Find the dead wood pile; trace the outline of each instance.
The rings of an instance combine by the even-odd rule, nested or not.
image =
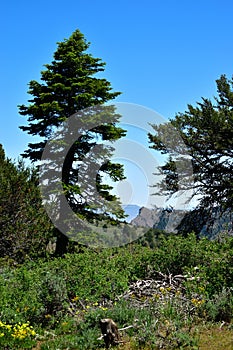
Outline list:
[[[138,280],[130,285],[129,288],[125,293],[118,297],[118,300],[123,299],[127,301],[133,306],[141,308],[148,306],[150,306],[152,301],[160,300],[161,301],[166,301],[177,296],[185,301],[186,301],[185,292],[184,281],[193,278],[186,275],[174,275],[170,274],[166,275],[161,273],[162,272],[157,272],[157,278],[153,279]]]

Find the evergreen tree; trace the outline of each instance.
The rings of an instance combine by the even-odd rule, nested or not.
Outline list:
[[[168,160],[164,165],[160,167],[160,174],[165,175],[164,179],[160,182],[159,191],[162,194],[173,194],[179,191],[192,189],[195,195],[200,199],[197,207],[200,212],[204,212],[206,217],[207,210],[210,213],[221,207],[221,211],[232,210],[233,204],[233,79],[227,79],[224,74],[217,81],[218,96],[213,101],[206,98],[202,98],[202,102],[197,103],[197,106],[188,105],[188,110],[177,115],[166,124],[158,126],[154,125],[155,134],[149,134],[149,138],[153,148],[165,154],[169,155]],[[187,153],[191,157],[193,173],[190,173],[185,165],[185,158],[187,161]],[[179,136],[172,139],[174,134],[179,132]],[[172,129],[176,132],[167,132]],[[167,143],[161,140],[167,140]],[[185,149],[182,144],[186,145]]]
[[[41,203],[40,192],[39,192],[37,176],[35,171],[29,168],[25,167],[22,161],[15,165],[11,160],[5,158],[5,152],[0,144],[0,168],[1,166],[0,180],[0,257],[8,257],[22,263],[27,257],[34,258],[46,255],[46,247],[53,234],[52,226],[47,216]]]
[[[55,130],[72,115],[88,108],[93,108],[94,112],[90,118],[98,120],[99,116],[95,113],[98,106],[117,97],[120,92],[112,92],[111,84],[105,79],[95,77],[96,73],[103,72],[105,64],[98,58],[94,58],[87,50],[89,46],[80,30],[76,30],[70,38],[58,43],[58,47],[54,54],[54,59],[51,64],[45,64],[46,70],[41,72],[41,83],[33,80],[29,84],[29,93],[33,98],[29,100],[29,106],[22,105],[18,107],[20,114],[28,117],[29,124],[20,128],[32,135],[41,136],[41,142],[31,143],[23,155],[29,158],[34,162],[40,160],[47,141]],[[81,185],[78,180],[81,171],[76,162],[81,162],[89,151],[101,140],[115,141],[125,135],[125,131],[116,125],[119,120],[119,115],[115,114],[115,110],[110,106],[108,111],[109,115],[109,120],[87,132],[72,144],[64,160],[62,175],[63,186],[68,203],[76,213],[91,220],[98,220],[99,213],[97,208],[91,211],[86,198],[81,192]],[[103,174],[108,174],[113,181],[118,181],[124,179],[122,166],[108,161],[101,168],[96,179],[96,185],[101,196],[109,201],[117,201],[116,197],[109,194],[112,187],[103,183]],[[57,253],[61,255],[66,252],[68,238],[60,231],[57,238]],[[125,217],[119,203],[112,213],[106,210],[102,213],[101,218],[112,220],[112,215],[117,219]],[[110,151],[106,147],[103,153],[110,155]],[[93,159],[92,162],[98,163],[97,159]],[[100,153],[99,158],[104,156]]]

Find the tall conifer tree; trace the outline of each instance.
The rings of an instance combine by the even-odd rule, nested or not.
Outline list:
[[[29,134],[41,137],[41,141],[34,143],[30,143],[28,148],[22,156],[30,158],[34,162],[40,160],[46,143],[51,136],[54,130],[57,128],[72,115],[88,108],[95,108],[117,97],[121,93],[112,91],[111,84],[106,79],[95,77],[97,73],[104,71],[105,63],[98,58],[94,58],[91,54],[87,52],[89,45],[80,31],[76,30],[70,37],[70,38],[58,43],[58,47],[54,54],[54,59],[51,64],[45,64],[45,70],[41,72],[41,81],[39,82],[34,80],[29,82],[29,93],[32,97],[27,106],[23,105],[19,105],[19,113],[24,116],[28,116],[28,125],[19,127]],[[99,214],[98,210],[91,211],[85,199],[80,191],[80,185],[78,182],[79,170],[77,167],[77,161],[81,161],[90,149],[96,145],[97,141],[104,140],[114,141],[124,136],[125,131],[115,124],[119,121],[119,117],[112,108],[108,121],[88,132],[72,145],[64,161],[62,179],[67,200],[74,211],[91,220],[98,219]],[[124,179],[122,166],[108,161],[101,168],[102,173],[108,174],[113,181],[118,181]],[[102,183],[102,177],[99,172],[96,181],[96,185],[101,196],[110,201],[118,201],[115,196],[110,195],[111,186]],[[68,240],[64,234],[60,232],[57,238],[57,254],[65,254]],[[106,212],[102,214],[102,218],[111,220],[113,216],[118,219],[125,217],[119,204],[114,213]],[[91,117],[95,119],[95,114]]]

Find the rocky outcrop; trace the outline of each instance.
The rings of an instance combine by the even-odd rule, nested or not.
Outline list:
[[[233,233],[233,213],[227,212],[222,215],[221,216],[218,209],[213,214],[211,221],[206,216],[202,216],[198,211],[191,211],[177,210],[170,208],[165,209],[156,207],[152,209],[142,207],[139,211],[138,216],[131,221],[131,224],[138,227],[144,227],[153,228],[166,231],[167,232],[172,232],[176,233],[178,232],[187,233],[193,231],[200,236],[206,236],[210,238],[214,238],[221,232],[225,232],[232,235]]]
[[[187,212],[180,210],[165,209],[156,207],[152,209],[147,209],[149,208],[142,207],[139,211],[139,215],[134,219],[131,222],[132,225],[159,229],[164,230],[168,232],[175,232],[177,231],[177,227]]]

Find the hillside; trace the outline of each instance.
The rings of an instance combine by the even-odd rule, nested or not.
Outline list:
[[[29,260],[20,266],[8,261],[1,260],[0,288],[1,292],[0,350],[28,349],[45,350],[84,350],[105,349],[99,323],[101,319],[112,318],[121,330],[120,338],[123,343],[118,349],[130,350],[169,349],[232,350],[232,324],[233,302],[232,290],[233,276],[233,237],[227,237],[222,242],[196,238],[193,234],[186,238],[176,235],[165,236],[159,235],[157,245],[152,249],[137,243],[115,249],[93,250],[84,247],[75,253],[67,255],[63,258],[39,259],[33,262]]]

